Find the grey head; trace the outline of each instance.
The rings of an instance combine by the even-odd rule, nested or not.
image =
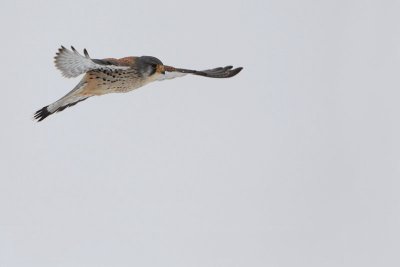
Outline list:
[[[161,70],[160,66],[163,66],[163,63],[157,58],[150,56],[142,56],[137,59],[137,64],[138,68],[142,74],[148,77],[153,75],[157,72],[163,73],[165,71]]]

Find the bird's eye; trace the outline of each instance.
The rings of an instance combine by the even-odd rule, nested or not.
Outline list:
[[[157,68],[157,64],[150,64],[150,68],[151,66],[150,71],[150,75],[152,75],[156,72]]]

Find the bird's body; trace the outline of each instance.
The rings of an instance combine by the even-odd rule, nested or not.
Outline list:
[[[119,59],[106,59],[102,61],[113,64],[116,66],[129,67],[126,69],[104,69],[100,68],[91,70],[86,73],[83,79],[87,82],[87,87],[85,91],[89,94],[100,95],[111,93],[125,93],[143,86],[148,83],[162,78],[164,76],[159,73],[155,73],[152,75],[146,75],[140,68],[141,65],[137,63],[138,59],[137,57],[127,57]]]
[[[85,94],[101,95],[109,93],[125,93],[145,85],[147,83],[151,80],[143,76],[137,70],[133,68],[134,69],[122,70],[118,69],[114,70],[103,70],[101,69],[88,71],[82,79],[87,83],[86,89],[84,91]]]
[[[72,46],[72,51],[65,48],[61,47],[55,58],[55,64],[65,77],[69,78],[78,76],[84,74],[83,78],[73,90],[57,101],[39,110],[35,113],[35,118],[39,121],[56,112],[62,111],[66,108],[74,105],[92,96],[98,96],[110,93],[125,93],[143,86],[153,81],[169,79],[183,76],[189,73],[197,75],[215,78],[227,78],[236,75],[242,68],[232,69],[232,65],[224,68],[217,68],[209,70],[201,71],[182,69],[166,66],[157,58],[148,56],[136,57],[127,57],[119,59],[110,58],[102,59],[91,59],[85,48],[84,52],[85,56],[80,55]]]

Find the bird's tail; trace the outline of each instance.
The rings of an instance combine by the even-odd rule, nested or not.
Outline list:
[[[43,120],[47,117],[57,112],[63,111],[63,110],[76,104],[90,97],[91,96],[79,94],[82,90],[86,83],[82,82],[81,82],[70,92],[66,95],[60,99],[53,103],[38,110],[34,115],[34,120],[35,118],[38,122]]]

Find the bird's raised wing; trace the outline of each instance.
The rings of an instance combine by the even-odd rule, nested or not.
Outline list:
[[[84,56],[78,53],[75,48],[71,46],[71,50],[64,48],[66,47],[61,46],[56,54],[55,59],[55,64],[57,68],[61,71],[62,75],[68,78],[76,77],[91,70],[98,69],[109,70],[122,69],[129,69],[129,66],[123,66],[116,64],[111,60],[107,60],[91,59],[86,49],[84,49]]]
[[[229,78],[234,76],[240,72],[240,71],[244,68],[240,67],[233,69],[233,66],[229,66],[199,71],[195,70],[184,69],[172,67],[170,66],[164,66],[165,71],[165,75],[161,76],[159,80],[170,79],[176,78],[177,77],[181,77],[187,74],[191,74],[212,78]]]

